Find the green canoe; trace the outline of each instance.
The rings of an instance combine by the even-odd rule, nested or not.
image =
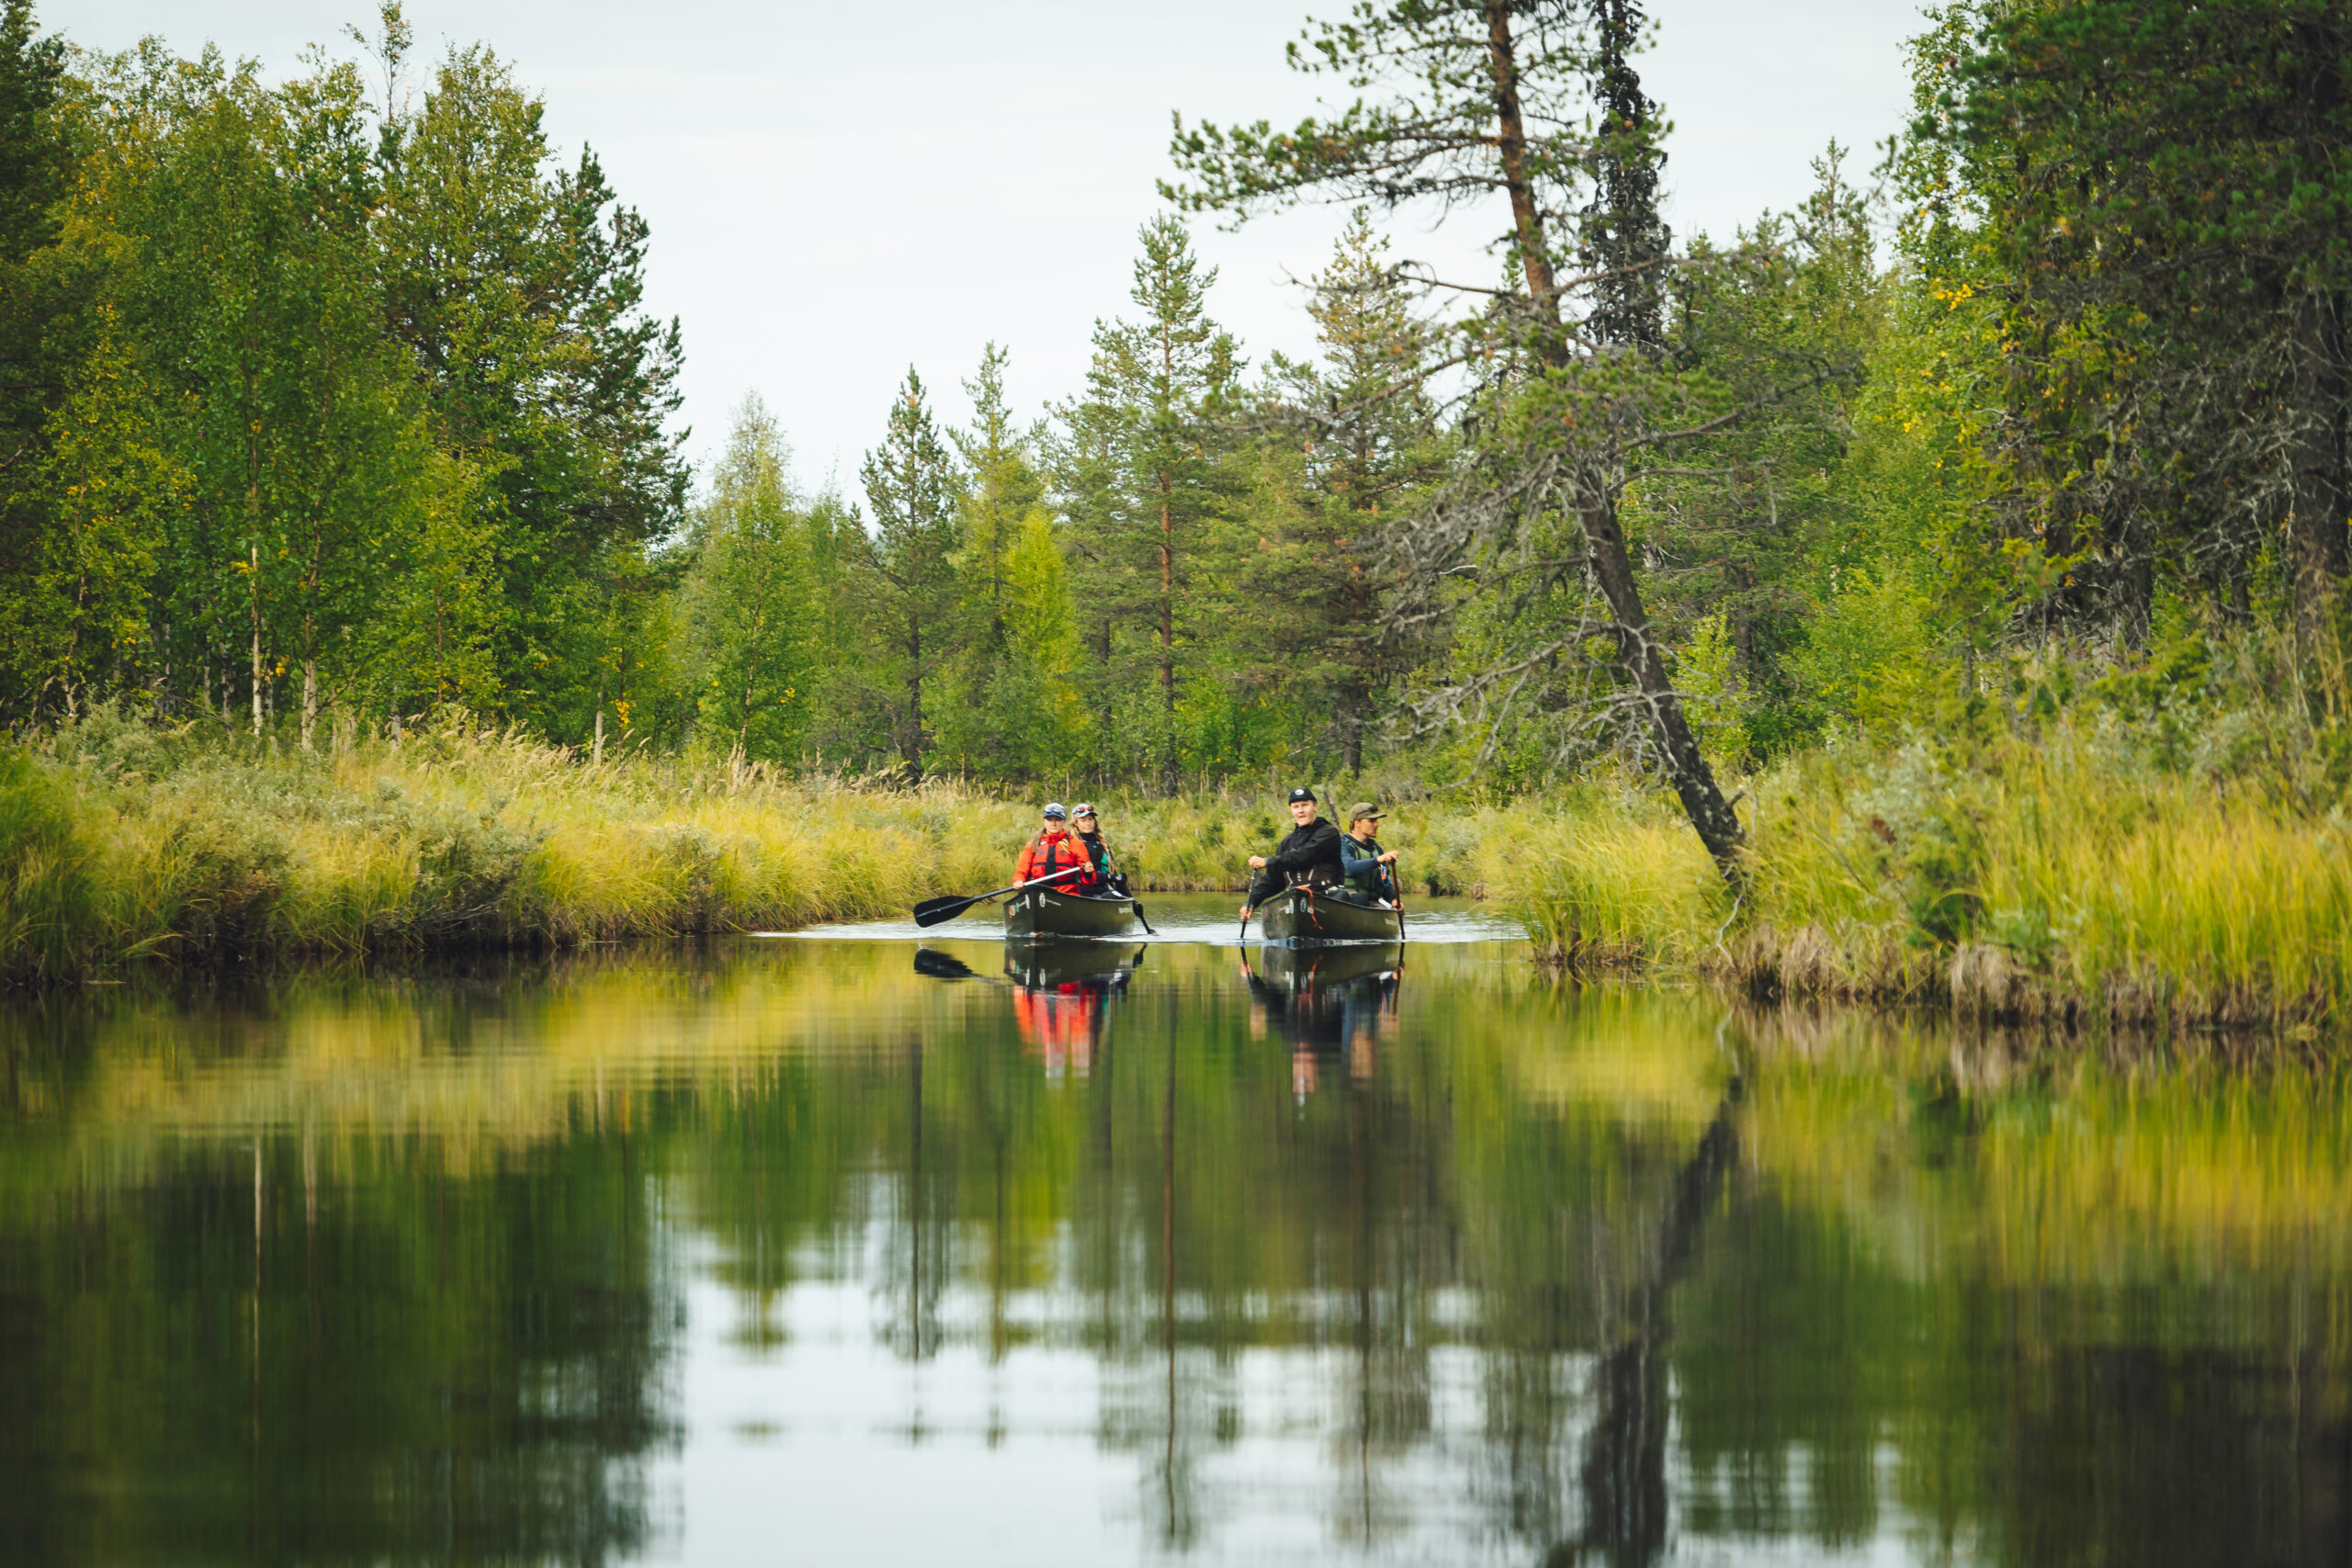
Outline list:
[[[1300,886],[1275,894],[1256,908],[1263,938],[1270,942],[1399,942],[1405,938],[1398,910],[1351,903],[1326,894],[1317,896]]]
[[[1023,941],[1055,938],[1106,938],[1131,935],[1139,929],[1135,898],[1108,896],[1076,896],[1046,888],[1033,888],[1010,897],[1004,908],[1006,939]]]

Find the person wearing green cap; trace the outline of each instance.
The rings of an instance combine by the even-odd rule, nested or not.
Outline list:
[[[1364,904],[1393,903],[1398,894],[1394,868],[1397,853],[1382,849],[1374,835],[1378,822],[1385,816],[1368,802],[1360,802],[1350,808],[1348,831],[1340,843],[1343,880],[1351,901]]]

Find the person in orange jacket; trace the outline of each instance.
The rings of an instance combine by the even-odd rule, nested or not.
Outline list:
[[[1042,831],[1023,848],[1016,871],[1015,881],[1023,883],[1048,876],[1075,865],[1087,868],[1079,874],[1066,877],[1051,885],[1056,890],[1082,895],[1098,891],[1099,883],[1093,869],[1092,858],[1087,845],[1069,830],[1067,810],[1059,802],[1050,802],[1044,807]]]

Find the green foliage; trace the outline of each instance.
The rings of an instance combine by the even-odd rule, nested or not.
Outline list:
[[[2343,18],[2308,0],[1944,6],[1912,47],[1914,124],[1869,189],[1833,143],[1805,202],[1668,258],[1654,209],[1659,122],[1629,63],[1637,9],[1542,0],[1504,7],[1520,76],[1515,174],[1505,160],[1486,13],[1397,3],[1311,28],[1295,62],[1370,96],[1296,128],[1178,126],[1179,207],[1239,215],[1313,198],[1363,202],[1303,299],[1320,350],[1250,367],[1178,218],[1142,226],[1127,319],[1097,322],[1084,393],[1024,424],[993,342],[971,374],[972,423],[945,430],[913,366],[848,497],[797,486],[784,431],[750,401],[691,504],[676,444],[677,329],[643,310],[648,233],[589,155],[558,157],[538,100],[486,49],[451,48],[410,102],[370,103],[356,66],[319,54],[277,85],[211,52],[74,56],[14,0],[0,7],[0,720],[122,783],[163,765],[82,755],[132,716],[325,756],[492,720],[600,766],[766,773],[1177,798],[1340,774],[1482,813],[1553,792],[1566,837],[1525,905],[1561,951],[1694,956],[1761,935],[1736,926],[1706,942],[1639,800],[1593,828],[1586,795],[1744,773],[1761,813],[1758,897],[1852,989],[1910,995],[1979,949],[2089,987],[2154,950],[2134,892],[2093,919],[2062,882],[2106,873],[2050,836],[2063,820],[2145,875],[2194,861],[2177,840],[2076,820],[2075,791],[2223,837],[2248,809],[2303,912],[2266,920],[2324,993],[2332,824],[2352,784],[2352,685],[2343,618],[2352,354],[2345,349]],[[317,916],[324,946],[433,926],[470,899],[631,931],[742,908],[815,908],[695,823],[646,829],[644,908],[548,889],[594,880],[459,820],[337,807],[315,818],[376,847],[308,892],[281,816],[311,797],[243,779],[224,817],[164,807],[127,904],[70,892],[104,825],[23,829],[35,969],[170,932],[220,951]],[[1533,193],[1478,288],[1441,291],[1394,262],[1375,219],[1403,203]],[[2285,986],[2208,931],[2164,960],[2247,997]],[[1170,818],[1145,856],[1218,882],[1238,845]],[[1478,886],[1483,829],[1431,853],[1445,886]],[[2224,867],[2195,866],[2212,920],[2246,916]],[[368,51],[397,73],[412,34],[390,4]],[[2034,775],[2024,759],[2045,744],[2082,754]],[[1616,258],[1605,287],[1558,270]]]
[[[260,734],[288,718],[308,746],[320,725],[462,703],[585,738],[609,672],[616,624],[643,612],[646,547],[674,526],[684,478],[664,423],[675,407],[676,335],[642,316],[643,223],[615,202],[593,160],[556,171],[537,104],[485,51],[453,50],[413,109],[368,105],[356,66],[313,54],[304,73],[277,87],[211,53],[179,62],[152,42],[124,56],[85,55],[72,78],[16,3],[0,28],[0,112],[11,128],[0,198],[2,318],[5,419],[18,454],[0,479],[7,590],[0,598],[0,711],[17,720],[51,717],[100,695],[134,691],[166,713],[207,712]],[[385,6],[381,60],[396,70],[409,34],[396,5]]]
[[[1239,485],[1229,458],[1235,441],[1224,425],[1238,390],[1239,346],[1205,311],[1216,269],[1201,269],[1182,223],[1163,216],[1142,226],[1131,294],[1141,319],[1097,324],[1087,394],[1062,414],[1068,429],[1059,479],[1073,523],[1073,553],[1088,619],[1101,632],[1085,682],[1105,758],[1115,756],[1172,792],[1183,772],[1228,761],[1200,750],[1204,731],[1179,716],[1180,702],[1214,645],[1212,620],[1227,604],[1222,529]]]
[[[871,676],[854,675],[882,716],[910,783],[921,783],[934,734],[924,704],[926,683],[949,667],[956,650],[960,595],[954,559],[964,479],[936,426],[919,374],[910,367],[902,394],[892,403],[883,445],[868,454],[860,475],[876,520],[871,546],[854,557],[864,573],[870,646],[879,658]]]
[[[1807,697],[1834,717],[1873,733],[1891,733],[1905,722],[1923,718],[1931,712],[1930,693],[1935,673],[1928,597],[1912,584],[1901,567],[1889,561],[1874,574],[1866,568],[1831,569],[1828,599],[1807,627],[1807,640],[1790,660]]]
[[[809,722],[819,660],[812,637],[815,592],[807,521],[787,487],[788,451],[763,405],[754,397],[743,403],[695,524],[695,548],[680,592],[679,676],[695,692],[700,725],[717,743],[748,758],[797,762]]]

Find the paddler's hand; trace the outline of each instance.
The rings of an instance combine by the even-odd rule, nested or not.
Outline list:
[[[1248,862],[1249,866],[1253,869],[1262,869],[1267,865],[1266,858],[1262,856],[1250,856]]]
[[[1239,909],[1239,919],[1245,925],[1251,917],[1252,908],[1246,904]]]
[[[1389,864],[1395,863],[1397,858],[1397,852],[1385,852],[1376,857],[1377,863]]]

